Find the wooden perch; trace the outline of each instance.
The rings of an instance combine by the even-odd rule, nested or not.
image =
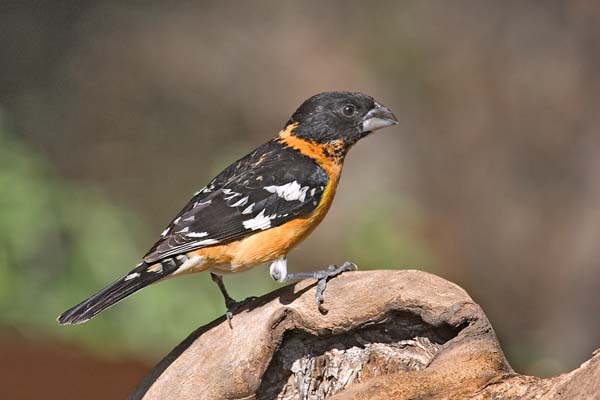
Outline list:
[[[129,399],[282,399],[492,399],[585,399],[600,398],[600,354],[594,357],[573,372],[549,379],[543,379],[515,374],[506,360],[490,324],[480,307],[459,286],[433,275],[415,270],[393,271],[388,270],[345,273],[329,282],[325,295],[325,306],[330,310],[327,315],[320,314],[316,308],[314,282],[306,281],[277,290],[253,302],[234,316],[232,331],[222,317],[198,329],[161,361],[136,389]]]

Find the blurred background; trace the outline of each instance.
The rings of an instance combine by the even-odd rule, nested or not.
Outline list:
[[[362,268],[420,268],[460,284],[487,312],[513,368],[521,373],[550,376],[576,368],[600,345],[600,133],[600,78],[600,5],[589,1],[416,1],[245,2],[122,2],[114,0],[4,1],[0,4],[0,288],[0,386],[8,398],[123,398],[158,360],[190,332],[224,313],[222,299],[207,273],[169,281],[143,291],[83,326],[59,327],[54,320],[58,314],[133,267],[188,198],[222,168],[275,135],[302,100],[324,90],[365,91],[392,109],[402,123],[360,142],[349,155],[334,207],[320,228],[290,256],[291,270],[317,269],[333,262],[354,261]],[[235,298],[266,293],[276,288],[264,267],[225,280]]]

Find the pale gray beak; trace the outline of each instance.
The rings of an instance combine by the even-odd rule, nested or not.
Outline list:
[[[368,112],[363,119],[362,124],[362,132],[364,133],[373,131],[393,125],[398,124],[398,120],[390,110],[384,106],[378,103],[375,103],[375,107]]]

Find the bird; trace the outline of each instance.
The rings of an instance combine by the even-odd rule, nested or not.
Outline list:
[[[184,208],[174,217],[136,267],[90,297],[61,314],[56,320],[62,325],[82,323],[146,286],[165,279],[197,272],[208,271],[224,297],[229,325],[235,312],[254,297],[237,302],[229,295],[223,282],[223,275],[241,272],[260,264],[270,263],[269,271],[272,278],[280,283],[309,278],[317,280],[315,300],[320,311],[325,314],[327,310],[323,305],[323,295],[328,279],[357,268],[354,263],[346,262],[339,266],[332,265],[320,271],[288,273],[287,258],[289,251],[309,235],[323,219],[330,208],[337,189],[346,155],[354,144],[374,131],[397,124],[398,120],[390,110],[370,96],[357,92],[335,91],[316,94],[303,102],[275,137],[227,167],[194,195]]]

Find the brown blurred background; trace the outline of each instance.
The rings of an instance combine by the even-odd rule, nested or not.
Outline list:
[[[486,311],[515,370],[545,376],[571,370],[600,346],[600,133],[600,78],[600,5],[590,1],[382,1],[278,2],[44,1],[2,1],[0,8],[0,350],[0,387],[11,399],[32,398],[43,392],[46,398],[123,398],[154,363],[193,329],[224,313],[221,297],[205,274],[166,282],[144,291],[84,326],[57,327],[54,317],[133,266],[191,194],[226,165],[275,135],[298,105],[308,96],[324,90],[353,90],[367,92],[392,109],[402,123],[362,141],[349,155],[335,206],[320,228],[291,257],[291,268],[297,271],[351,259],[364,268],[421,268],[462,285]],[[236,298],[268,292],[276,287],[263,267],[227,280]]]

